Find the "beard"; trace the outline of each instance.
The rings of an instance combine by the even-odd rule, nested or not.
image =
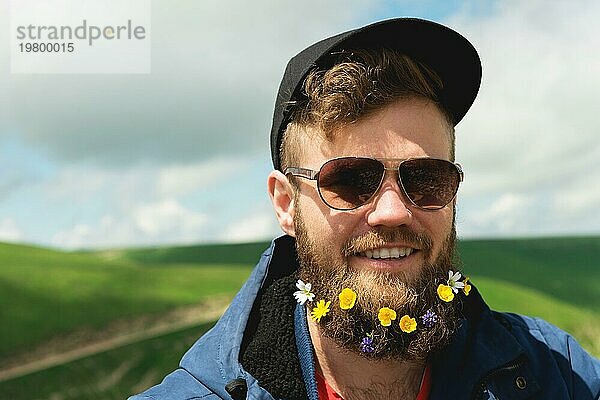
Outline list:
[[[377,360],[424,360],[431,354],[446,347],[455,332],[460,318],[461,301],[459,295],[450,303],[442,302],[437,295],[437,285],[447,282],[449,270],[457,271],[453,264],[456,235],[454,222],[438,256],[432,259],[432,241],[428,236],[416,233],[406,226],[391,228],[377,228],[362,236],[349,239],[339,251],[326,243],[320,243],[312,239],[307,229],[297,203],[294,218],[296,237],[296,247],[299,263],[299,279],[312,284],[312,290],[316,295],[315,300],[324,299],[331,302],[330,311],[317,325],[320,333],[331,339],[344,350]],[[365,270],[356,270],[348,265],[348,257],[372,248],[379,247],[392,242],[401,242],[421,251],[425,262],[419,267],[417,276],[412,276],[403,271],[396,272]],[[357,297],[354,307],[344,311],[338,305],[338,295],[345,287],[356,291]],[[377,317],[379,310],[384,306],[396,311],[397,319],[388,327],[382,326]],[[405,314],[417,320],[417,329],[410,333],[402,332],[398,324],[399,320]],[[425,327],[421,318],[429,310],[437,315],[437,321],[430,327]],[[372,339],[372,344],[366,353],[360,344],[368,334]]]

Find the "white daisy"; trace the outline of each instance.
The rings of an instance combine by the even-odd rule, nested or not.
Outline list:
[[[311,293],[311,283],[305,283],[301,280],[297,280],[296,286],[299,290],[293,294],[299,304],[304,305],[305,302],[308,301],[312,302],[316,294]]]
[[[462,276],[460,272],[453,272],[451,269],[449,272],[449,278],[447,282],[447,285],[451,288],[454,293],[458,293],[459,289],[465,288],[464,287],[464,282],[461,282],[460,280]]]

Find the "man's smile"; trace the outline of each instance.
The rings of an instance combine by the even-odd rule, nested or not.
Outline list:
[[[413,270],[417,265],[421,265],[421,261],[417,259],[422,251],[413,247],[402,246],[384,247],[379,247],[356,253],[350,257],[349,262],[360,269],[364,268],[383,271],[404,271]]]
[[[410,247],[383,247],[381,248],[376,248],[371,250],[367,250],[358,254],[360,256],[370,258],[380,259],[397,258],[395,259],[407,257],[415,250],[417,250]]]

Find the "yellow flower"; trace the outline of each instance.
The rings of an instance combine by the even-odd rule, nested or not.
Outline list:
[[[382,326],[389,326],[391,325],[391,321],[396,319],[396,312],[390,308],[384,307],[380,309],[378,314],[378,318]]]
[[[404,315],[400,320],[399,325],[401,330],[406,333],[410,333],[416,330],[417,327],[417,323],[415,319],[410,317],[409,315]]]
[[[437,293],[440,299],[446,302],[451,302],[454,298],[454,294],[452,289],[449,285],[440,284],[437,289]]]
[[[355,304],[357,296],[356,292],[349,288],[344,288],[339,295],[340,308],[344,310],[347,310],[353,308]]]
[[[331,301],[329,301],[325,303],[325,300],[319,300],[317,303],[316,307],[313,308],[311,315],[312,319],[317,322],[320,322],[321,317],[325,316],[329,311],[329,307],[331,303]]]
[[[463,291],[466,296],[468,296],[472,287],[470,286],[472,285],[468,284],[469,277],[466,277],[463,282],[464,282],[464,284]]]

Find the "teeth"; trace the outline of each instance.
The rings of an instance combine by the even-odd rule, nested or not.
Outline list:
[[[409,256],[414,250],[414,249],[406,247],[401,248],[382,248],[364,251],[361,255],[371,258],[379,259],[400,258]]]

